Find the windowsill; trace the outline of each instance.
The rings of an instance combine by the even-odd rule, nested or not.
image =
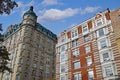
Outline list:
[[[85,31],[87,32],[83,32],[82,34],[85,35],[89,34],[89,31]]]
[[[74,37],[71,37],[71,40],[77,39],[79,36],[78,35]]]
[[[107,62],[111,62],[115,61],[111,59],[109,60],[100,62],[103,64]]]

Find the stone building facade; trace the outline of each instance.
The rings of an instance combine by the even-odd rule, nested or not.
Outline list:
[[[120,33],[120,9],[115,10],[110,12],[110,10],[108,9],[103,12],[97,13],[96,15],[89,19],[71,28],[60,33],[57,37],[58,39],[56,47],[56,80],[120,80],[119,76],[120,74],[120,39],[119,41]]]
[[[54,77],[55,79],[55,50],[56,40],[56,35],[49,30],[42,26],[41,24],[37,23],[37,17],[33,10],[33,7],[29,7],[31,8],[26,12],[24,13],[22,22],[19,24],[17,24],[9,26],[7,30],[4,34],[5,39],[3,43],[1,43],[1,45],[5,45],[7,49],[10,54],[10,60],[8,66],[13,69],[12,70],[13,73],[4,72],[2,80],[53,80]]]

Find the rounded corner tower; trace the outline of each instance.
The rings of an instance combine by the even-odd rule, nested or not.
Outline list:
[[[33,6],[31,6],[29,10],[24,13],[23,18],[22,24],[25,25],[23,24],[28,24],[34,26],[35,26],[35,25],[37,21],[37,16],[33,10]]]

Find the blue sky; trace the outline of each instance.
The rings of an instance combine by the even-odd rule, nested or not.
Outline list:
[[[82,22],[92,17],[97,13],[106,10],[106,8],[110,8],[108,9],[113,10],[119,8],[120,8],[120,0],[16,0],[17,4],[18,2],[18,7],[13,9],[11,14],[9,15],[5,15],[7,14],[0,15],[0,23],[4,24],[3,25],[3,30],[5,31],[8,26],[13,24],[17,24],[21,22],[22,21],[22,17],[24,13],[24,12],[28,10],[30,6],[34,6],[34,11],[37,15],[38,16],[38,20],[37,21],[42,25],[53,32],[53,33],[58,34],[65,30],[66,30],[71,27],[81,23]]]

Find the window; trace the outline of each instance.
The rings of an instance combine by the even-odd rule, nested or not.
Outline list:
[[[50,55],[46,54],[46,61],[50,61]],[[38,58],[34,58],[37,59],[38,62]]]
[[[16,77],[16,80],[20,80],[20,76],[18,74]]]
[[[76,69],[80,68],[80,61],[76,61],[75,63],[74,61],[74,69]]]
[[[74,74],[74,80],[82,80],[81,75],[80,73],[76,73],[78,74]]]
[[[19,62],[17,63],[22,64],[23,63],[23,59],[21,58],[19,58]]]
[[[104,35],[105,35],[104,28],[102,28],[98,30],[98,37],[100,37]]]
[[[102,19],[98,19],[96,20],[97,26],[100,26],[102,23]]]
[[[62,36],[61,38],[61,42],[65,42],[65,36]]]
[[[21,67],[18,67],[18,71],[21,72]]]
[[[61,76],[61,79],[59,80],[66,80],[66,76]]]
[[[33,66],[35,69],[37,67],[36,63],[34,63]]]
[[[89,37],[90,36],[86,35],[84,37],[84,42],[88,42],[89,41]]]
[[[72,43],[72,47],[75,47],[79,45],[79,40],[77,39],[78,40],[73,40]]]
[[[107,53],[103,53],[102,55],[103,57],[103,61],[107,61],[110,60],[108,51]]]
[[[83,26],[83,32],[87,32],[88,31],[88,27],[87,26]]]
[[[66,60],[67,60],[67,54],[65,53],[61,53],[60,56],[60,61],[62,62]]]
[[[22,44],[21,48],[23,49],[21,50],[25,50],[25,44]]]
[[[105,70],[106,76],[110,76],[113,75],[112,66],[107,66],[106,68],[105,66]]]
[[[40,65],[40,69],[43,69],[43,67],[44,66]]]
[[[72,30],[72,38],[78,36],[78,31],[79,30],[76,29]]]
[[[62,45],[61,47],[61,51],[65,51],[65,45]]]
[[[73,57],[75,57],[79,56],[79,49],[75,50],[73,52]]]
[[[85,48],[86,53],[88,53],[92,50],[90,50],[90,45],[86,45]]]
[[[92,63],[92,59],[93,58],[89,57],[87,59],[87,66],[90,66]]]
[[[107,47],[107,45],[106,40],[101,40],[100,43],[100,49]]]
[[[67,65],[66,64],[62,64],[60,69],[61,73],[63,73],[67,71]]]
[[[46,67],[46,73],[49,73],[50,71],[50,67]]]
[[[93,70],[89,70],[91,71],[88,71],[88,78],[90,79],[94,79],[94,74]]]
[[[46,78],[50,78],[50,73],[46,73]]]

